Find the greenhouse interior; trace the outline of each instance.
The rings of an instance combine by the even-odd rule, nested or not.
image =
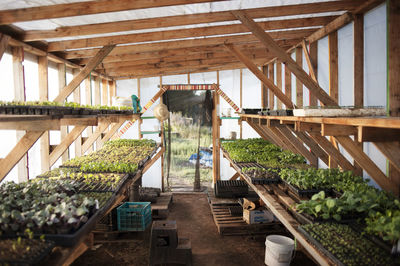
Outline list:
[[[217,265],[400,265],[400,1],[394,0],[126,0],[1,0],[0,5],[0,78],[3,88],[0,96],[0,265]]]

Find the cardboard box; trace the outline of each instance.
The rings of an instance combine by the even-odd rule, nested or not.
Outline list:
[[[243,218],[247,224],[255,224],[268,223],[276,221],[276,219],[272,213],[268,210],[264,209],[254,210],[248,210],[244,209],[243,212]]]

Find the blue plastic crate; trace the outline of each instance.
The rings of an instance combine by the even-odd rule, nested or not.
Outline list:
[[[144,231],[147,227],[152,222],[150,202],[126,202],[117,208],[117,222],[119,231]]]

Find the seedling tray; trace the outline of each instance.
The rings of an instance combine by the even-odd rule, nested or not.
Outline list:
[[[259,114],[257,113],[263,110],[261,109],[257,109],[247,108],[243,108],[242,111],[242,113],[247,114]]]
[[[216,197],[223,198],[236,198],[245,197],[247,196],[249,192],[248,187],[245,181],[237,180],[218,180],[214,188]]]
[[[299,232],[305,236],[309,242],[313,245],[334,263],[335,265],[340,266],[344,266],[344,264],[340,261],[331,253],[327,250],[326,251],[325,247],[312,237],[310,236],[308,232],[307,232],[300,226],[297,228]]]
[[[290,184],[284,180],[283,181],[286,185],[288,189],[292,191],[293,193],[300,197],[306,197],[310,198],[315,194],[319,193],[320,191],[324,191],[328,193],[330,192],[323,189],[316,189],[302,190]]]
[[[51,252],[55,245],[56,244],[52,241],[47,241],[47,240],[44,242],[46,246],[41,249],[38,254],[32,255],[34,254],[29,254],[29,259],[24,259],[20,258],[16,259],[0,259],[0,265],[37,265]],[[40,240],[34,240],[37,241],[42,241]]]
[[[251,181],[252,184],[276,184],[281,182],[281,179],[278,174],[270,172],[269,170],[275,169],[273,168],[268,168],[261,165],[257,163],[240,163],[236,165],[240,168],[240,169],[242,173],[245,177],[247,180]],[[274,176],[274,178],[269,178],[259,177],[261,178],[253,177],[249,176],[247,173],[243,172],[243,168],[248,168],[250,167],[255,167],[264,169]]]
[[[306,213],[296,213],[300,216],[303,216],[304,220],[312,221],[310,222],[313,223],[335,223],[348,224],[352,224],[356,223],[358,219],[366,218],[365,217],[365,215],[361,214],[347,215],[345,216],[339,221],[336,220],[331,218],[332,219],[324,219],[320,217],[314,217]]]

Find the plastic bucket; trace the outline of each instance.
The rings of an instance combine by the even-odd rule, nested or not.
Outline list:
[[[266,239],[265,246],[266,244],[265,259],[265,264],[269,266],[279,266],[290,265],[291,260],[294,256],[295,243],[293,239],[284,236],[278,235],[269,235]]]

